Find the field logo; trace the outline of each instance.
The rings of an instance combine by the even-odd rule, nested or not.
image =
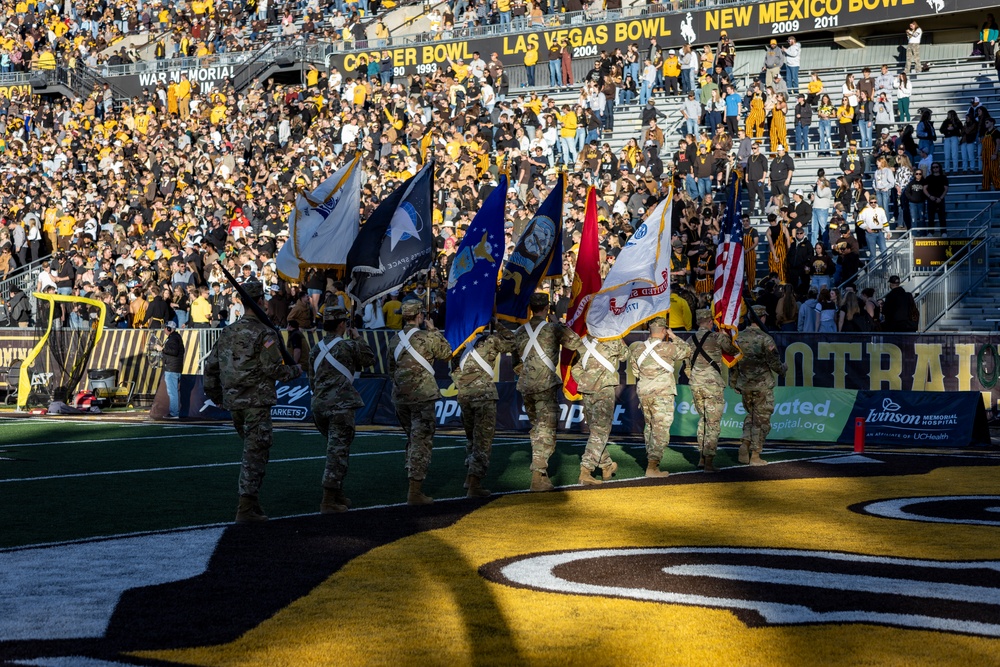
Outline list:
[[[748,627],[836,623],[862,623],[1000,638],[1000,561],[942,561],[884,557],[831,551],[732,547],[672,547],[581,550],[529,555],[496,561],[481,567],[480,574],[490,580],[516,587],[567,594],[613,597],[660,603],[728,609]]]

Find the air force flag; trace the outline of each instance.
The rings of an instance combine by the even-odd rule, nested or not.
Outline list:
[[[430,163],[409,179],[381,203],[361,229],[347,256],[347,272],[353,279],[347,290],[362,306],[402,286],[415,276],[429,269],[433,259],[431,195],[433,163]]]
[[[448,279],[445,336],[455,353],[464,345],[473,340],[489,323],[493,317],[499,269],[504,251],[504,222],[505,202],[508,186],[507,175],[501,175],[498,186],[493,190],[477,213],[458,247]]]

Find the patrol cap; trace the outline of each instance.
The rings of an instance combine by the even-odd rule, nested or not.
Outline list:
[[[401,311],[402,317],[412,317],[424,312],[424,305],[422,301],[415,299],[408,299],[402,304]]]
[[[261,282],[254,280],[249,280],[241,284],[247,296],[254,300],[262,298],[264,295],[264,289]]]
[[[649,329],[667,329],[667,324],[666,319],[662,317],[656,317],[649,322]]]
[[[758,317],[763,317],[767,315],[767,310],[765,306],[759,305],[755,305],[751,307],[753,311]]]
[[[709,320],[713,319],[712,313],[710,309],[705,308],[696,310],[696,320],[700,322],[701,321]]]
[[[549,305],[549,296],[544,293],[535,293],[530,297],[529,304],[530,308],[535,311],[541,310]]]
[[[348,317],[348,313],[346,309],[338,306],[329,307],[324,310],[324,321],[329,321],[346,320]]]

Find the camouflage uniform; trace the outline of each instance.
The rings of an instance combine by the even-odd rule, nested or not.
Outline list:
[[[680,339],[667,338],[662,340],[638,341],[629,346],[631,370],[637,379],[637,393],[645,420],[644,435],[647,457],[651,461],[660,461],[670,440],[670,431],[674,418],[676,387],[676,375],[687,356],[687,348]]]
[[[430,365],[435,360],[445,360],[451,357],[451,347],[439,331],[421,330],[409,322],[401,332],[395,334],[389,342],[389,372],[393,382],[392,397],[397,418],[407,436],[406,466],[410,480],[424,481],[429,466],[435,428],[435,403],[440,397],[440,391],[433,372],[429,372],[408,350],[401,348],[401,336],[409,335],[408,345]]]
[[[581,353],[572,369],[572,375],[582,396],[583,410],[590,432],[580,466],[590,474],[599,466],[607,479],[616,467],[607,452],[606,446],[611,430],[615,407],[615,388],[620,384],[619,365],[628,359],[628,350],[621,340],[603,341],[593,341],[595,352],[603,357],[615,370],[608,369],[590,350],[581,349]]]
[[[515,349],[513,353],[514,372],[518,375],[517,388],[522,395],[523,404],[531,424],[530,437],[532,449],[531,471],[546,474],[548,461],[555,449],[555,437],[559,414],[558,396],[563,382],[559,374],[560,348],[575,350],[581,349],[580,337],[566,326],[560,323],[546,322],[543,316],[535,316],[515,331]],[[529,328],[537,333],[536,343],[545,356],[544,360],[530,343]]]
[[[204,386],[207,397],[231,412],[235,429],[245,444],[239,482],[239,495],[257,498],[263,480],[272,442],[271,406],[277,403],[275,382],[292,380],[301,373],[301,367],[283,365],[275,331],[257,319],[249,310],[238,322],[222,330],[218,341],[206,359],[204,369]]]
[[[698,319],[702,321],[697,331],[687,342],[689,353],[689,370],[688,375],[694,406],[700,417],[697,434],[699,452],[704,457],[715,457],[721,428],[721,420],[725,406],[724,391],[725,385],[721,373],[722,354],[737,355],[739,351],[729,336],[721,332],[713,332],[704,320],[706,316],[711,317],[710,312],[703,309],[698,311]],[[700,342],[704,355],[697,352],[696,340]]]
[[[319,431],[327,441],[326,464],[321,485],[328,489],[342,489],[344,478],[347,474],[350,449],[355,433],[355,409],[365,407],[361,397],[353,384],[353,375],[363,368],[372,366],[375,361],[375,354],[366,342],[360,339],[338,338],[332,334],[328,334],[310,350],[307,370],[313,395],[311,407],[314,421]],[[350,377],[333,365],[329,358],[333,359],[349,372]]]
[[[785,373],[786,367],[780,360],[774,340],[754,323],[739,335],[739,346],[743,354],[741,359],[731,373],[730,383],[741,395],[746,414],[744,421],[741,449],[746,446],[750,452],[760,453],[771,427],[770,419],[774,409],[774,400],[773,389],[776,384],[775,373]],[[759,305],[753,308],[764,310]]]
[[[491,449],[495,431],[498,395],[492,370],[498,357],[502,354],[513,352],[515,347],[514,333],[503,327],[498,327],[495,333],[483,334],[470,345],[491,370],[487,372],[467,349],[451,374],[457,390],[457,399],[461,409],[462,422],[467,436],[467,451],[466,464],[469,475],[481,478],[486,476],[490,460]]]

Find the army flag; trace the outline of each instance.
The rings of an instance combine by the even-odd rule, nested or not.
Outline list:
[[[567,313],[567,325],[582,338],[588,332],[586,319],[587,311],[593,295],[601,289],[600,260],[596,191],[594,187],[590,187],[587,192],[585,214],[582,235],[578,250],[570,303]],[[564,393],[569,400],[576,400],[580,398],[576,381],[572,378],[571,369],[575,355],[574,351],[564,349],[561,354],[560,365]]]
[[[739,203],[740,192],[739,185],[741,181],[740,175],[737,171],[731,179],[727,191],[728,197],[720,231],[720,241],[716,251],[716,263],[714,279],[713,318],[719,329],[728,333],[735,341],[743,302],[742,292],[745,272],[743,236],[744,232]],[[731,368],[739,358],[724,354],[723,361]]]
[[[673,190],[655,207],[627,241],[605,279],[602,288],[592,299],[587,315],[588,334],[599,340],[620,339],[640,325],[658,316],[664,316],[669,309],[670,297],[670,226]]]
[[[448,276],[446,321],[444,334],[456,355],[460,348],[474,339],[490,322],[494,314],[498,273],[504,250],[504,218],[508,178],[501,174],[498,186],[492,191],[476,214],[459,245]]]
[[[565,174],[560,174],[556,184],[525,229],[511,254],[504,263],[496,301],[497,318],[509,321],[523,323],[528,321],[528,305],[531,296],[544,279],[562,275],[562,218],[565,183]]]
[[[300,193],[296,201],[296,205],[289,218],[289,237],[276,256],[277,273],[286,281],[302,282],[305,268],[343,268],[347,260],[347,251],[358,234],[360,219],[360,191],[361,185],[360,152],[354,159],[333,174],[310,193]]]
[[[415,276],[428,270],[433,260],[432,232],[431,234],[433,162],[432,161],[393,192],[381,203],[362,227],[347,256],[347,270],[352,280],[347,290],[362,306],[401,287]]]

